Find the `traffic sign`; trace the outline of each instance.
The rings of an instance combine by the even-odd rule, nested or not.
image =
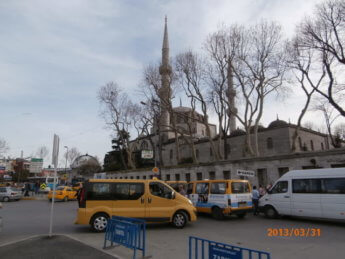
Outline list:
[[[159,168],[158,167],[154,167],[152,170],[153,173],[158,173],[159,172]]]

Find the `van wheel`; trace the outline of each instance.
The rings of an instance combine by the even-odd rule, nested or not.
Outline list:
[[[3,200],[4,202],[8,202],[9,201],[9,197],[4,197]]]
[[[91,227],[94,232],[104,232],[106,230],[107,222],[109,218],[110,217],[106,214],[104,213],[101,213],[94,215],[91,220]]]
[[[244,213],[241,213],[235,215],[239,218],[244,218],[246,215],[245,211]]]
[[[273,218],[277,218],[278,216],[278,214],[276,210],[271,206],[266,206],[268,207],[265,207],[264,213],[266,217],[273,219]]]
[[[175,213],[172,220],[172,223],[174,227],[180,229],[184,228],[187,223],[187,217],[186,213],[182,211],[179,211]]]
[[[212,215],[214,219],[219,220],[220,220],[224,219],[224,215],[222,211],[219,207],[213,207],[212,210]]]

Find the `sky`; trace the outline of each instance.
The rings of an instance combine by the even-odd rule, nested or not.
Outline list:
[[[67,148],[75,147],[83,154],[87,153],[103,160],[105,154],[111,150],[111,134],[100,115],[100,105],[96,95],[100,87],[111,81],[117,82],[130,96],[134,102],[140,102],[141,98],[138,89],[146,65],[157,62],[161,57],[161,53],[165,14],[168,18],[170,57],[189,49],[200,50],[207,35],[215,31],[222,24],[229,25],[235,23],[247,25],[253,24],[263,19],[273,20],[281,23],[286,37],[291,36],[297,23],[305,16],[311,13],[317,0],[215,0],[211,1],[201,0],[151,0],[144,1],[124,0],[61,0],[57,1],[45,0],[14,0],[0,2],[0,115],[1,121],[0,138],[6,140],[10,148],[6,155],[19,158],[22,150],[25,158],[34,155],[40,146],[45,146],[52,151],[53,135],[57,134],[60,138],[60,158]],[[270,102],[274,107],[265,113],[263,120],[264,127],[279,115],[279,119],[296,121],[303,102],[302,96],[297,92],[284,101]],[[44,163],[51,164],[51,152]]]

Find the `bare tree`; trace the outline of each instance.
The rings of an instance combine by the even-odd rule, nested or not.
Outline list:
[[[332,145],[332,146],[336,148],[339,147],[339,143],[336,139],[336,134],[333,133],[332,127],[335,121],[339,118],[340,114],[337,111],[327,100],[323,99],[318,99],[318,102],[314,104],[313,110],[321,112],[324,117],[328,135],[329,135]]]
[[[161,97],[161,93],[160,93],[162,85],[161,78],[159,71],[159,65],[150,65],[145,68],[144,73],[144,79],[141,87],[141,91],[145,97],[145,102],[147,106],[151,109],[151,118],[153,118],[153,122],[152,124],[156,138],[161,138],[161,134],[165,131],[162,129],[162,126],[174,132],[175,144],[175,150],[177,163],[181,162],[180,161],[180,151],[179,136],[179,132],[178,128],[176,124],[176,115],[174,110],[170,98],[168,101]],[[171,91],[167,94],[173,98],[176,90],[175,84],[173,84],[176,75],[172,72],[170,75],[169,84],[169,88],[164,90]],[[160,119],[160,115],[162,110],[167,110],[171,119],[171,124],[165,125],[161,125]],[[162,150],[162,144],[163,140],[161,139],[157,142],[161,144],[158,151],[160,154],[160,163],[163,167]]]
[[[295,130],[292,139],[292,143],[291,150],[293,153],[296,149],[297,140],[301,126],[302,120],[308,109],[313,95],[323,82],[325,78],[326,73],[324,65],[317,62],[318,56],[313,53],[310,49],[303,48],[300,43],[299,35],[297,35],[292,41],[288,42],[286,50],[289,56],[287,60],[291,72],[294,76],[295,80],[292,80],[292,82],[295,86],[296,80],[298,85],[303,91],[306,97],[306,100],[298,118],[297,122],[297,126]]]
[[[315,12],[313,18],[307,18],[300,24],[298,32],[301,47],[317,52],[316,53],[319,57],[319,62],[324,65],[327,76],[327,83],[322,86],[324,87],[314,87],[315,91],[325,98],[342,116],[345,116],[344,99],[345,85],[341,76],[345,67],[345,54],[344,50],[345,44],[345,5],[343,0],[330,0],[316,6]]]
[[[3,156],[9,149],[8,143],[4,140],[5,139],[0,138],[0,156]]]
[[[235,103],[236,91],[234,87],[232,65],[235,55],[235,51],[240,47],[241,39],[241,32],[245,29],[242,27],[237,25],[233,25],[228,28],[223,26],[215,32],[209,35],[204,44],[204,47],[209,55],[208,63],[208,67],[206,75],[210,89],[208,92],[208,101],[212,104],[214,112],[217,114],[219,131],[218,146],[219,153],[221,158],[221,142],[223,139],[223,149],[224,159],[228,159],[228,153],[227,136],[229,132],[232,117],[236,115],[237,111]],[[232,131],[235,127],[235,122],[233,122]]]
[[[128,97],[116,83],[111,82],[101,87],[98,93],[98,98],[103,108],[101,116],[105,119],[107,126],[115,132],[121,141],[122,147],[125,151],[127,155],[128,167],[131,168],[135,168],[135,164],[133,160],[131,147],[134,145],[130,145],[129,134],[130,130],[133,125],[133,116],[136,110]],[[121,151],[122,160],[124,161],[123,157]]]
[[[176,72],[178,76],[181,85],[185,91],[186,95],[191,101],[191,103],[195,103],[196,106],[199,106],[202,112],[202,123],[204,124],[206,131],[206,135],[209,139],[210,145],[216,161],[220,160],[219,153],[215,146],[211,132],[210,125],[208,119],[208,106],[206,90],[207,88],[205,77],[205,65],[204,60],[195,53],[191,51],[187,51],[187,52],[180,54],[176,57]]]
[[[76,147],[72,147],[72,148],[68,150],[68,152],[66,151],[63,156],[64,156],[65,161],[62,163],[65,164],[66,158],[70,166],[74,161],[75,159],[81,155],[81,153],[79,151]]]
[[[334,126],[334,131],[333,131],[336,136],[340,136],[338,137],[343,141],[345,141],[345,123],[340,123]]]
[[[277,24],[273,22],[260,21],[262,22],[248,28],[241,28],[234,37],[237,37],[239,41],[233,60],[231,64],[234,75],[234,80],[238,87],[239,96],[243,99],[243,106],[236,116],[244,127],[246,132],[246,144],[247,152],[251,155],[259,156],[258,141],[258,129],[263,113],[265,100],[267,96],[273,93],[280,94],[284,92],[285,88],[283,83],[286,70],[285,53],[282,46],[283,42],[281,31],[281,27]],[[251,132],[254,132],[254,149],[252,148],[251,139]]]
[[[46,158],[48,156],[49,152],[48,148],[46,146],[42,146],[40,147],[39,147],[36,153],[36,157],[37,156],[42,159]]]

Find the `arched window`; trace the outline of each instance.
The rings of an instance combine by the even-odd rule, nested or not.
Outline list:
[[[270,136],[268,139],[267,137],[267,149],[272,149],[273,147],[273,140]]]
[[[196,149],[196,158],[199,158],[199,151],[200,150]]]
[[[310,140],[311,149],[313,152],[314,148],[313,140]]]
[[[173,151],[174,150],[170,149],[170,160],[174,159],[173,158]]]
[[[321,144],[321,149],[324,150],[324,145],[322,141]]]
[[[299,137],[298,140],[299,142],[299,146],[302,151],[302,149],[303,147],[301,137]]]
[[[143,150],[148,150],[148,143],[145,141],[144,140],[141,144],[141,145],[140,149]]]
[[[211,158],[213,155],[213,151],[211,147],[210,148],[210,154]]]

